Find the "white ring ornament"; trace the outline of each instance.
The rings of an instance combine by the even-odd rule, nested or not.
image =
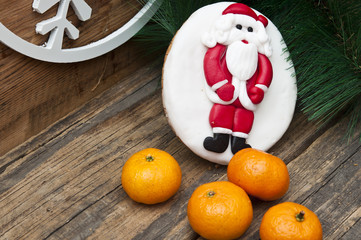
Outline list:
[[[14,50],[27,56],[44,61],[58,63],[63,63],[78,62],[94,58],[104,54],[118,47],[127,41],[132,37],[145,25],[158,9],[162,1],[163,0],[149,0],[137,14],[124,25],[120,28],[107,36],[97,41],[81,47],[65,49],[51,46],[40,46],[30,43],[19,37],[9,30],[0,21],[0,41]],[[35,10],[41,13],[41,11],[34,8],[39,0],[35,0],[33,4],[34,10]],[[73,37],[77,37],[73,35]]]

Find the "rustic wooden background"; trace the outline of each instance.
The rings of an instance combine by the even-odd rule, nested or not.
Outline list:
[[[54,64],[35,60],[20,54],[0,43],[0,156],[53,123],[60,118],[118,82],[121,78],[128,75],[147,62],[138,47],[132,42],[128,42],[113,51],[100,57],[85,62],[66,64]],[[68,48],[82,46],[102,38],[120,27],[136,14],[140,7],[138,0],[104,0],[100,1],[90,0],[86,2],[93,8],[91,19],[85,22],[79,21],[71,7],[67,17],[80,31],[80,38],[74,41],[64,37],[63,48]],[[35,33],[35,24],[56,15],[57,5],[42,15],[32,10],[32,1],[26,0],[0,0],[0,22],[10,30],[25,40],[41,46],[49,37]],[[116,73],[118,77],[110,77]]]
[[[23,56],[0,43],[0,239],[198,239],[202,239],[191,229],[186,216],[187,202],[195,188],[204,183],[221,180],[227,180],[226,167],[211,163],[195,155],[177,138],[169,126],[163,112],[160,83],[161,65],[147,64],[151,61],[143,57],[135,43],[129,42],[113,51],[96,59],[74,64],[54,64],[39,61]],[[288,167],[291,179],[289,191],[281,200],[265,202],[252,198],[254,218],[251,226],[241,239],[259,240],[258,230],[262,216],[268,208],[280,202],[292,201],[306,205],[318,215],[323,227],[325,240],[350,240],[361,239],[361,145],[359,128],[348,142],[344,137],[347,124],[347,116],[342,116],[320,129],[297,110],[290,127],[284,136],[270,151],[284,160]],[[122,167],[131,154],[148,147],[159,148],[172,154],[180,164],[183,175],[181,188],[172,198],[163,203],[151,206],[135,203],[123,191],[120,179]],[[118,28],[135,14],[137,1],[106,0],[102,1],[88,0],[93,9],[93,18],[88,22],[80,23],[71,10],[68,15],[80,30],[81,36],[77,41],[65,41],[64,47],[80,46],[99,39]],[[32,12],[30,0],[1,0],[0,21],[17,35],[35,44],[40,44],[48,38],[35,34],[35,24],[54,15],[55,7],[43,15]]]
[[[160,85],[161,66],[147,66],[140,69],[100,95],[91,100],[28,141],[14,149],[0,159],[0,239],[202,239],[191,229],[186,216],[187,202],[195,188],[204,183],[220,180],[227,180],[226,167],[214,164],[196,156],[175,136],[168,124],[163,111]],[[291,201],[303,204],[315,212],[323,225],[324,240],[357,239],[361,236],[361,143],[358,137],[361,131],[357,130],[349,142],[343,140],[348,118],[342,117],[322,128],[317,128],[314,124],[307,121],[305,116],[297,111],[289,129],[281,140],[269,151],[282,158],[287,164],[291,180],[289,192],[281,199],[271,202],[265,202],[252,198],[254,210],[254,218],[251,226],[241,239],[252,240],[259,240],[258,230],[262,216],[268,208],[280,202]],[[174,156],[181,166],[183,175],[181,187],[174,197],[163,203],[151,206],[136,203],[127,196],[121,185],[121,170],[126,160],[134,153],[148,147],[153,147],[165,150]]]

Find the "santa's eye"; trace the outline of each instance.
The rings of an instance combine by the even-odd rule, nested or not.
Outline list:
[[[247,31],[248,29],[248,32],[253,32],[253,28],[252,27],[248,27]]]
[[[242,29],[242,25],[241,24],[237,24],[236,27],[237,29],[241,30]]]

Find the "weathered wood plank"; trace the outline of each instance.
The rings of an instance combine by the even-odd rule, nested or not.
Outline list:
[[[255,210],[253,223],[247,233],[246,239],[258,239],[258,229],[263,215],[268,208],[280,202],[291,201],[303,204],[315,212],[319,217],[323,227],[325,239],[337,239],[336,233],[341,222],[348,220],[348,225],[354,224],[361,216],[359,215],[349,219],[349,216],[361,206],[361,190],[359,187],[361,180],[360,158],[361,146],[358,136],[359,130],[355,135],[353,139],[348,145],[343,138],[347,123],[347,119],[344,119],[337,123],[315,139],[313,143],[298,156],[287,164],[291,179],[289,191],[282,199],[272,202],[265,202],[254,200],[253,204]],[[337,210],[337,214],[332,213],[333,209]],[[349,194],[350,189],[354,194]],[[302,127],[297,131],[303,131]],[[361,228],[357,231],[361,234]]]
[[[141,7],[140,1],[132,0],[125,1],[117,0],[104,0],[100,1],[94,0],[86,0],[87,4],[92,8],[92,14],[90,19],[84,22],[80,21],[75,14],[74,10],[70,7],[66,18],[80,31],[80,37],[74,41],[67,38],[66,37],[63,45],[64,48],[69,48],[82,46],[99,40],[121,27],[135,15]],[[37,45],[41,45],[47,41],[49,35],[36,34],[35,29],[36,24],[44,20],[50,19],[56,15],[58,6],[57,4],[44,13],[42,14],[33,11],[32,6],[33,1],[23,0],[0,0],[0,22],[6,27],[14,33],[25,40]]]
[[[143,98],[154,92],[158,85],[159,79],[159,71],[155,70],[151,67],[144,67],[135,74],[132,75],[104,94],[100,97],[95,98],[90,102],[85,105],[79,110],[59,121],[37,136],[20,146],[1,158],[0,163],[0,173],[6,174],[8,178],[4,178],[1,174],[2,185],[0,187],[0,193],[6,190],[11,179],[17,179],[33,169],[25,164],[33,163],[32,167],[36,167],[36,163],[42,160],[35,160],[40,153],[49,152],[48,145],[50,144],[59,148],[63,147],[66,141],[79,135],[90,128],[102,122],[106,119],[111,117]],[[139,74],[142,78],[138,79]],[[111,98],[111,107],[109,104]],[[42,161],[46,160],[45,157]]]
[[[281,158],[287,163],[293,160],[309,147],[313,142],[317,138],[336,122],[332,122],[326,125],[317,125],[313,122],[307,121],[307,117],[298,109],[296,109],[293,119],[288,129],[284,135],[268,152],[276,154]]]
[[[49,215],[55,217],[55,225],[60,220],[68,221],[68,216],[62,211],[68,211],[71,216],[75,213],[74,209],[80,204],[82,208],[89,203],[85,200],[99,196],[90,185],[97,185],[93,181],[100,177],[98,174],[105,174],[98,167],[103,166],[104,158],[91,158],[92,153],[101,152],[102,148],[108,149],[109,144],[101,145],[102,139],[88,138],[86,132],[91,131],[97,131],[97,125],[105,122],[106,118],[118,113],[126,108],[135,101],[154,92],[159,82],[158,72],[155,79],[145,84],[140,81],[138,88],[132,92],[124,99],[120,98],[111,108],[93,110],[107,113],[94,116],[92,112],[83,119],[79,119],[73,123],[73,129],[64,128],[62,132],[56,132],[57,138],[50,139],[42,146],[23,158],[20,163],[16,162],[11,164],[17,165],[15,172],[11,171],[14,167],[9,165],[5,172],[6,177],[0,180],[5,183],[6,188],[12,187],[9,192],[2,188],[5,194],[1,197],[12,199],[11,202],[1,201],[1,205],[6,204],[6,210],[2,207],[4,217],[1,221],[8,219],[16,219],[6,224],[1,223],[2,231],[13,229],[4,236],[32,238],[36,239],[46,237],[47,232],[42,233],[41,228],[49,229],[54,222],[49,220]],[[134,125],[146,120],[138,117],[138,122],[129,121],[125,114],[126,121],[124,123],[132,136]],[[24,233],[14,226],[31,229],[35,227],[40,229],[41,235],[36,231],[32,234]],[[138,144],[138,140],[134,142],[125,137],[125,142],[115,146],[115,150],[128,144]],[[66,154],[62,154],[61,148],[71,150]],[[124,126],[120,126],[118,130],[123,136]],[[68,203],[72,206],[69,210],[63,207]],[[89,149],[88,153],[81,151],[83,147]],[[107,188],[98,188],[102,191],[111,191]],[[112,155],[107,161],[114,162]],[[134,84],[133,78],[127,84]],[[73,143],[83,138],[79,143]],[[72,151],[75,157],[70,157]],[[35,221],[40,226],[34,226]],[[106,169],[113,167],[109,164]],[[41,178],[41,182],[34,180]],[[109,135],[114,134],[112,129]],[[124,89],[130,89],[126,85]],[[109,136],[99,132],[103,136]],[[112,181],[117,183],[116,178]],[[23,209],[18,212],[18,208]],[[24,182],[27,184],[18,184]]]
[[[0,43],[0,156],[4,154],[29,138],[35,135],[67,114],[115,84],[121,79],[135,71],[148,62],[150,57],[144,58],[139,46],[131,42],[127,43],[109,53],[94,59],[83,62],[70,64],[56,64],[39,61],[25,56]],[[91,19],[83,23],[78,20],[73,10],[69,11],[68,18],[80,31],[80,38],[74,41],[65,37],[64,48],[83,46],[100,39],[122,26],[139,11],[139,1],[135,0],[126,1],[116,0],[110,0],[98,1],[92,0],[86,2],[92,7],[93,11]],[[40,45],[46,41],[49,35],[43,36],[35,33],[35,27],[36,23],[55,16],[58,4],[42,15],[32,11],[32,1],[24,0],[14,0],[10,1],[0,0],[0,22],[16,34],[29,42]]]
[[[361,180],[361,174],[360,167],[357,165],[361,164],[361,148],[359,147],[354,154],[347,157],[337,157],[337,160],[343,160],[343,162],[323,181],[322,186],[305,201],[305,204],[309,205],[316,210],[324,225],[325,239],[341,239],[342,235],[346,234],[350,227],[361,219],[361,190],[360,186]],[[359,227],[359,237],[361,232]]]
[[[349,221],[350,223],[350,225],[345,228],[343,232],[345,233],[338,238],[338,239],[345,240],[357,239],[360,238],[361,221],[360,214],[361,216],[360,208],[358,211],[353,214],[353,216],[356,218],[351,218],[353,219]]]
[[[0,214],[0,238],[51,239],[199,239],[198,235],[192,231],[186,216],[186,209],[188,200],[195,188],[204,183],[220,180],[227,180],[226,167],[213,164],[194,155],[174,134],[168,125],[163,112],[160,90],[156,90],[160,75],[160,68],[143,68],[57,123],[0,159]],[[252,198],[254,209],[254,219],[250,228],[242,239],[258,239],[258,230],[261,218],[268,208],[279,202],[292,201],[302,203],[317,213],[323,225],[326,239],[353,239],[347,237],[360,236],[360,221],[361,191],[359,187],[361,179],[360,161],[361,145],[358,139],[359,130],[348,145],[342,138],[347,124],[347,119],[341,119],[319,130],[301,114],[297,112],[294,120],[283,139],[270,150],[275,154],[282,157],[288,164],[291,180],[289,192],[282,199],[272,202],[263,202]],[[167,151],[175,157],[180,164],[183,174],[182,185],[177,194],[165,203],[149,206],[136,203],[129,198],[123,190],[120,181],[122,166],[131,154],[147,147],[155,147]]]
[[[336,230],[334,234],[334,238],[337,239],[356,239],[360,237],[360,231],[359,233],[361,218],[361,206],[359,206],[359,208],[350,215],[346,220],[342,222],[340,220],[340,225]],[[343,204],[340,201],[339,204]]]

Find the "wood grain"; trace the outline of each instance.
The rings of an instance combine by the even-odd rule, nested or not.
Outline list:
[[[92,8],[92,14],[90,19],[83,22],[79,20],[75,14],[74,10],[70,7],[66,18],[80,31],[80,37],[76,40],[71,40],[66,37],[64,39],[63,48],[70,48],[82,46],[101,39],[113,32],[122,26],[134,16],[138,12],[141,6],[138,0],[130,0],[126,1],[122,0],[104,0],[100,1],[94,0],[86,0],[87,4]],[[27,41],[37,45],[41,45],[48,40],[49,34],[44,35],[36,34],[35,29],[36,24],[44,20],[50,19],[55,16],[57,12],[58,4],[55,5],[43,14],[33,11],[32,6],[33,1],[25,0],[12,0],[8,1],[4,0],[0,0],[0,22],[11,31],[20,37]]]
[[[187,202],[195,188],[204,183],[221,180],[227,180],[226,167],[211,163],[195,155],[174,135],[164,115],[159,84],[161,67],[144,67],[76,110],[28,141],[14,149],[0,159],[0,216],[0,238],[17,239],[202,239],[191,229],[186,216]],[[259,240],[258,228],[262,217],[268,208],[280,202],[291,201],[303,204],[315,212],[320,218],[324,232],[324,239],[357,239],[361,233],[360,223],[361,213],[361,191],[359,187],[361,180],[361,144],[358,138],[361,130],[359,128],[348,144],[343,138],[348,119],[343,117],[320,129],[306,120],[305,116],[298,112],[283,139],[272,148],[272,153],[285,159],[290,173],[291,181],[289,192],[281,199],[270,203],[251,198],[254,209],[254,218],[251,226],[241,239]],[[151,206],[136,203],[129,198],[122,188],[120,180],[122,167],[126,160],[135,152],[148,147],[154,147],[162,149],[172,154],[179,163],[183,172],[181,188],[172,198],[164,203]]]
[[[145,58],[137,45],[131,42],[127,43],[109,53],[94,59],[83,62],[70,64],[56,64],[39,61],[22,55],[0,43],[0,156],[27,139],[35,135],[76,108],[80,106],[110,87],[151,60],[149,57]],[[100,39],[122,26],[139,10],[139,2],[135,0],[128,1],[116,0],[97,1],[91,0],[86,2],[92,7],[93,11],[91,19],[83,23],[78,21],[73,10],[69,11],[68,18],[80,31],[80,37],[77,41],[64,40],[64,48],[82,46]],[[0,0],[0,22],[16,34],[29,42],[40,45],[47,40],[47,36],[35,34],[35,24],[56,15],[57,5],[43,14],[33,12],[31,7],[32,1],[24,0],[14,0],[8,1]]]

